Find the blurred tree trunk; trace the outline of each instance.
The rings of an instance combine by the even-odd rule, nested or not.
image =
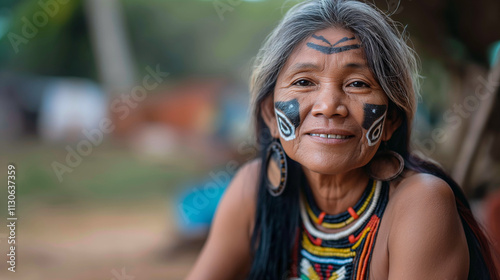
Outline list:
[[[135,76],[132,56],[124,26],[124,21],[121,4],[118,0],[85,0],[84,4],[86,12],[90,35],[98,67],[98,71],[102,83],[106,91],[111,94],[116,94],[122,92],[131,88],[135,81]]]

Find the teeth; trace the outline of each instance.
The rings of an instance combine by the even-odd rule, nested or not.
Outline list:
[[[323,138],[334,139],[346,139],[349,137],[345,135],[326,134],[314,134],[312,133],[309,135]]]

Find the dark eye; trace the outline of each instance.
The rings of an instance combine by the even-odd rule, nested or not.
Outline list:
[[[369,85],[363,82],[359,81],[354,81],[356,82],[352,82],[349,86],[360,88],[363,87],[369,87]]]
[[[303,79],[301,79],[293,83],[293,85],[304,87],[313,86],[314,84],[310,81]]]

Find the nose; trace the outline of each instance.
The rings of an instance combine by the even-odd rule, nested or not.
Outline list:
[[[311,111],[313,116],[325,116],[326,118],[330,118],[335,116],[344,117],[348,116],[348,110],[344,103],[345,97],[345,93],[340,89],[336,89],[331,86],[326,87],[326,86],[318,90],[313,106]]]

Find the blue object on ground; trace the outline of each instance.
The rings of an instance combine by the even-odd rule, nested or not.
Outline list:
[[[500,41],[496,41],[498,42],[493,43],[490,49],[489,53],[490,65],[492,68],[497,63],[500,58]]]
[[[219,202],[231,179],[217,183],[212,180],[207,180],[199,184],[191,185],[187,187],[188,190],[182,193],[176,201],[176,218],[180,232],[186,235],[198,235],[208,231]]]

